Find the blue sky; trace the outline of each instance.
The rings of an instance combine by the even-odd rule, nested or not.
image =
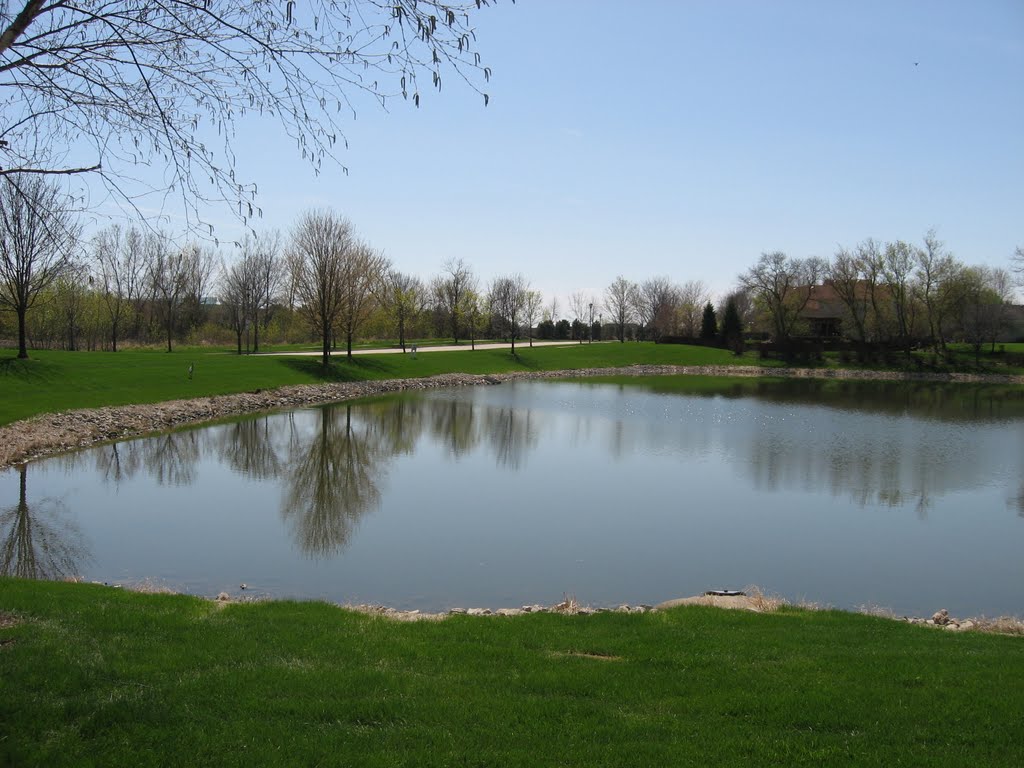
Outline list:
[[[825,256],[865,238],[919,240],[933,225],[954,254],[966,263],[1006,266],[1015,246],[1024,243],[1024,5],[1020,0],[977,2],[612,2],[604,0],[507,0],[476,15],[478,49],[493,72],[486,109],[480,96],[449,77],[442,93],[426,92],[420,108],[394,103],[388,113],[366,102],[347,128],[346,175],[331,167],[316,179],[294,155],[294,145],[271,123],[240,125],[239,175],[258,181],[265,226],[287,230],[308,207],[331,207],[349,217],[359,232],[403,270],[429,278],[449,256],[466,259],[482,280],[520,271],[548,298],[581,290],[596,295],[619,273],[636,280],[664,274],[677,281],[703,280],[719,295],[765,250],[781,250],[795,257]],[[211,214],[222,241],[237,237],[241,230],[227,212]]]

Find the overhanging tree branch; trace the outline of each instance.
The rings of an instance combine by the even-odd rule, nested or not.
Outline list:
[[[256,187],[235,173],[235,123],[250,113],[275,119],[313,173],[319,173],[325,161],[337,161],[336,146],[347,146],[341,124],[354,111],[360,94],[385,107],[396,97],[420,104],[422,76],[438,91],[446,74],[455,73],[488,100],[478,85],[491,77],[476,51],[471,14],[494,0],[446,2],[431,0],[311,0],[298,6],[289,0],[252,0],[243,4],[226,0],[85,0],[45,3],[27,0],[14,10],[0,3],[0,132],[7,144],[0,151],[0,173],[99,174],[109,193],[131,202],[124,184],[135,166],[163,165],[168,170],[159,192],[177,197],[191,225],[200,225],[208,202],[230,203],[245,223],[261,212],[253,203]]]

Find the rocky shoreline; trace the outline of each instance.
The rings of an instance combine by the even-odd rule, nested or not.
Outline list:
[[[700,605],[730,610],[745,610],[758,613],[771,613],[788,604],[784,600],[766,597],[756,593],[752,595],[724,596],[701,595],[671,600],[656,605],[642,604],[633,605],[623,604],[616,607],[598,607],[580,606],[574,600],[568,599],[553,606],[525,605],[520,608],[505,608],[494,610],[483,608],[454,608],[442,613],[426,613],[414,610],[404,611],[380,605],[345,605],[346,609],[397,621],[439,621],[453,616],[490,617],[512,617],[535,613],[554,613],[563,615],[586,616],[608,613],[642,614],[661,611],[685,605]],[[942,609],[929,618],[901,616],[889,613],[865,610],[860,612],[906,623],[951,631],[975,631],[1024,637],[1024,621],[1009,617],[993,619],[980,618],[964,619],[951,617],[946,609]],[[799,606],[815,610],[818,606]]]
[[[733,377],[775,377],[816,379],[983,383],[1024,385],[1024,376],[1000,375],[905,373],[883,371],[788,368],[768,368],[756,366],[693,366],[637,365],[624,368],[597,368],[536,372],[518,372],[480,375],[453,373],[430,377],[288,386],[275,389],[157,403],[105,407],[44,414],[0,427],[0,470],[42,456],[74,450],[109,441],[140,436],[242,415],[330,403],[395,392],[465,386],[492,385],[508,381],[616,376],[690,375]]]
[[[743,610],[759,613],[772,613],[790,604],[782,598],[766,595],[756,588],[748,586],[747,591],[727,595],[711,593],[670,600],[655,604],[623,604],[613,607],[592,607],[579,604],[573,596],[551,606],[538,604],[524,605],[518,608],[452,608],[442,612],[425,612],[417,610],[403,610],[379,604],[344,604],[341,608],[400,622],[415,621],[441,621],[454,616],[505,618],[538,613],[549,613],[583,617],[607,613],[642,614],[662,611],[683,606],[703,606],[729,610]],[[950,616],[946,609],[941,609],[929,618],[900,616],[890,612],[864,608],[858,612],[886,619],[951,631],[976,631],[1024,637],[1024,621],[1011,617],[962,619]],[[223,591],[214,599],[219,605],[240,601]],[[256,602],[274,598],[262,597],[242,598],[241,602]],[[796,607],[812,610],[822,610],[819,605],[801,604]]]

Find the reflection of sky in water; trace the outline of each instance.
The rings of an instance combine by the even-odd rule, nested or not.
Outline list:
[[[1024,540],[1024,417],[976,419],[977,401],[965,412],[946,401],[941,418],[917,414],[911,397],[899,407],[858,401],[858,389],[839,399],[774,390],[756,396],[668,395],[615,386],[521,383],[444,391],[275,415],[102,447],[28,465],[26,505],[59,497],[80,533],[77,569],[87,578],[110,581],[152,578],[207,595],[248,582],[259,592],[426,608],[554,602],[566,592],[590,603],[654,602],[715,587],[735,588],[755,583],[788,596],[848,606],[869,602],[919,614],[945,607],[959,614],[1024,614],[1020,550]],[[0,498],[12,506],[19,497],[19,474],[0,474]],[[1,534],[13,540],[14,523],[4,518]]]

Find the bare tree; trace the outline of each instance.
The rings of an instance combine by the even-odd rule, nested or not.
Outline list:
[[[206,320],[207,307],[219,259],[217,254],[212,247],[193,242],[186,245],[182,250],[184,269],[183,320],[187,329],[198,327]]]
[[[569,297],[568,302],[570,313],[575,319],[585,323],[587,317],[587,309],[590,299],[585,292],[579,291],[572,293]]]
[[[794,332],[811,295],[811,289],[818,281],[823,271],[823,262],[818,258],[792,259],[781,252],[762,253],[757,264],[740,277],[741,284],[752,295],[763,311],[767,313],[775,340],[785,342]]]
[[[978,266],[965,268],[960,272],[957,307],[959,314],[960,327],[966,341],[971,344],[975,352],[976,364],[979,360],[982,344],[990,342],[993,349],[999,333],[1006,329],[1007,321],[1006,309],[1012,293],[1010,276],[1007,270]]]
[[[253,287],[251,306],[253,330],[253,352],[259,352],[259,333],[261,328],[266,329],[274,303],[278,297],[284,277],[281,236],[277,230],[263,234],[258,238],[250,234],[242,241],[243,256],[248,255],[252,261]]]
[[[347,359],[351,361],[353,342],[359,329],[366,321],[376,306],[376,290],[384,273],[388,267],[387,261],[381,252],[375,250],[365,243],[359,242],[345,252],[342,257],[342,299],[338,321],[340,329],[345,338]]]
[[[857,258],[862,266],[866,289],[870,305],[870,312],[865,319],[867,336],[879,339],[886,339],[891,337],[892,316],[891,299],[888,288],[884,283],[885,263],[884,249],[882,244],[871,237],[859,243],[856,249]]]
[[[539,291],[527,290],[524,298],[523,319],[526,328],[530,346],[533,347],[534,326],[539,319],[543,301],[542,295]]]
[[[860,342],[866,341],[866,320],[868,308],[867,295],[865,290],[864,269],[863,263],[854,253],[841,246],[834,255],[826,270],[827,280],[844,306],[846,319],[850,321],[853,327],[851,337]]]
[[[103,302],[108,314],[112,350],[116,352],[121,324],[126,312],[130,312],[141,295],[145,274],[145,265],[142,234],[135,228],[124,230],[116,224],[100,231],[94,238],[92,250],[102,293]]]
[[[581,345],[586,335],[592,342],[592,327],[595,308],[600,306],[598,300],[593,296],[581,291],[570,294],[569,301],[570,311],[578,325],[574,326],[579,329],[580,325],[585,325],[588,333],[579,335],[579,340]]]
[[[704,307],[710,299],[710,292],[703,281],[691,280],[679,287],[677,294],[677,307],[678,325],[683,336],[694,338],[698,336],[702,321]]]
[[[246,2],[171,0],[88,0],[83,3],[20,0],[0,5],[0,137],[6,157],[0,175],[16,173],[60,174],[99,173],[109,190],[130,202],[123,180],[135,165],[166,164],[164,194],[178,194],[191,223],[201,222],[200,203],[211,200],[230,201],[246,221],[258,213],[253,206],[256,185],[240,183],[235,171],[233,122],[250,114],[275,118],[315,174],[345,141],[340,124],[346,114],[354,114],[358,93],[382,105],[400,97],[419,105],[423,75],[437,91],[451,72],[475,89],[491,75],[474,49],[470,13],[494,0],[443,2],[436,0],[315,0],[302,4],[264,0]]]
[[[256,278],[253,260],[243,253],[242,257],[229,266],[223,266],[220,282],[220,300],[227,312],[228,324],[236,334],[237,352],[240,356],[243,352],[243,337],[245,341],[246,352],[249,350],[249,327],[253,314],[252,305],[256,291],[255,286]]]
[[[397,330],[399,343],[403,351],[406,352],[406,334],[409,326],[422,311],[425,298],[425,290],[422,282],[419,278],[392,269],[387,271],[383,278],[379,293],[381,302],[389,313]]]
[[[928,327],[929,339],[936,353],[945,349],[944,322],[945,315],[951,308],[951,286],[955,281],[960,266],[946,250],[944,244],[938,240],[935,230],[931,229],[924,237],[924,248],[917,248],[914,253],[916,259],[915,280],[913,287],[914,294],[924,307]]]
[[[146,278],[153,302],[157,309],[165,334],[168,352],[172,352],[172,344],[175,327],[182,307],[190,289],[192,265],[197,256],[195,247],[176,248],[168,236],[158,233],[149,233],[145,239],[145,249],[147,268]]]
[[[458,344],[460,329],[464,314],[466,294],[476,289],[476,280],[469,266],[461,259],[449,259],[443,265],[441,275],[434,279],[432,286],[432,292],[439,307],[448,318],[454,342]]]
[[[521,274],[496,278],[489,289],[489,301],[493,315],[498,319],[507,330],[511,338],[511,351],[515,356],[515,340],[520,326],[524,320],[529,284]]]
[[[915,265],[917,248],[900,240],[886,244],[882,262],[882,272],[891,300],[897,324],[897,336],[909,357],[911,336],[914,324],[913,294],[911,288],[912,273]]]
[[[673,331],[675,308],[679,301],[680,291],[666,275],[649,279],[640,284],[635,294],[635,310],[641,324],[648,332],[652,339]]]
[[[0,305],[6,306],[16,313],[18,325],[18,358],[27,359],[26,313],[68,267],[79,235],[79,224],[58,189],[53,183],[40,176],[8,175],[0,179]]]
[[[344,264],[349,252],[357,246],[349,220],[329,211],[310,211],[302,216],[293,233],[291,248],[294,255],[291,264],[295,274],[295,286],[299,307],[315,332],[322,337],[322,362],[325,369],[329,364],[332,332],[341,314],[344,300]]]
[[[546,308],[545,313],[549,316],[545,319],[550,319],[554,324],[559,318],[559,302],[557,296],[552,295],[550,305]]]
[[[463,302],[467,328],[470,336],[471,348],[475,352],[475,344],[478,337],[483,331],[489,321],[488,297],[482,295],[476,289],[466,292]]]
[[[89,291],[88,284],[92,279],[85,263],[76,259],[72,259],[56,280],[54,287],[54,304],[56,305],[57,335],[63,339],[63,348],[69,351],[79,350],[79,339],[87,311],[86,307]]]
[[[281,255],[281,238],[278,232],[274,231],[258,237],[250,233],[245,236],[240,244],[241,256],[229,266],[222,266],[220,280],[221,286],[220,299],[227,309],[229,324],[236,334],[238,354],[242,354],[242,340],[244,335],[246,349],[254,352],[259,352],[259,330],[267,326],[271,309],[278,296],[285,275],[284,259]],[[198,291],[200,305],[205,299],[205,289]],[[207,262],[201,260],[197,265],[201,275]]]
[[[1013,290],[1013,282],[1010,273],[1004,269],[985,266],[962,269],[964,290],[960,294],[962,328],[966,338],[975,347],[976,361],[979,357],[981,345],[988,341],[990,348],[994,352],[996,339],[1009,327],[1009,318],[1007,310],[1012,300]]]
[[[617,328],[619,341],[624,343],[625,337],[625,326],[634,320],[634,308],[636,304],[635,295],[637,290],[636,285],[620,275],[606,288],[604,306],[611,315]]]

